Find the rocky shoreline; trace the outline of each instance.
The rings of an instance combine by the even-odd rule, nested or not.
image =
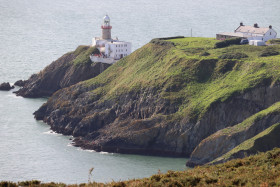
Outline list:
[[[33,75],[27,80],[19,80],[14,84],[23,87],[15,92],[17,96],[21,96],[23,97],[30,98],[49,97],[58,90],[63,88],[68,87],[82,81],[87,80],[96,76],[108,68],[111,64],[99,63],[92,63],[89,57],[90,52],[94,51],[94,47],[84,46],[79,46],[75,51],[67,53],[55,61],[38,73]],[[78,63],[76,61],[81,58],[84,58],[82,62]]]
[[[155,39],[109,68],[110,65],[101,63],[92,63],[88,57],[95,49],[88,46],[80,46],[74,51],[66,54],[48,66],[43,71],[33,75],[26,81],[18,81],[16,85],[23,86],[16,94],[25,97],[51,97],[34,114],[35,118],[49,124],[52,130],[61,134],[74,136],[73,145],[86,149],[92,149],[96,151],[178,157],[191,157],[186,166],[201,165],[210,162],[228,152],[235,147],[268,128],[280,120],[280,114],[274,111],[273,116],[263,113],[280,100],[280,85],[277,72],[267,74],[262,72],[271,72],[276,69],[270,64],[260,63],[254,63],[246,60],[251,54],[251,59],[257,52],[248,49],[245,59],[222,59],[218,56],[231,50],[231,45],[219,50],[214,47],[217,41],[209,39],[200,38],[196,39],[202,43],[196,48],[186,49],[190,39],[180,37],[179,43],[176,38],[164,39]],[[249,128],[234,134],[220,135],[220,132],[229,131],[251,119],[254,115],[260,115],[262,120],[252,122]],[[213,47],[209,49],[209,43],[212,43]],[[208,52],[207,56],[199,55]],[[252,74],[260,75],[252,78]],[[254,57],[256,61],[260,57]],[[203,42],[207,43],[205,48]]]

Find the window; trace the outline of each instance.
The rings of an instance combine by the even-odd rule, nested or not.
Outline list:
[[[271,35],[272,35],[271,31],[270,34]]]

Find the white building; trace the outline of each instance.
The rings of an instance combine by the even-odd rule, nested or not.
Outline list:
[[[217,39],[222,40],[235,37],[247,38],[249,41],[252,40],[260,41],[265,42],[271,39],[275,39],[277,36],[277,32],[273,29],[271,25],[268,27],[259,27],[258,24],[254,24],[254,26],[246,26],[241,22],[239,27],[233,32],[226,32],[218,34],[216,36]]]
[[[110,24],[110,19],[108,15],[106,15],[103,19],[103,23],[101,27],[102,31],[102,37],[96,37],[92,39],[92,46],[96,46],[99,49],[100,53],[99,55],[91,55],[90,57],[93,62],[100,62],[112,64],[131,53],[131,43],[129,42],[119,41],[118,38],[114,39],[111,38],[111,31],[112,27]]]

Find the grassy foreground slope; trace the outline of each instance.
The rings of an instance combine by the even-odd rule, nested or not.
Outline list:
[[[240,186],[280,186],[280,148],[270,151],[241,159],[232,160],[222,164],[214,165],[207,165],[181,172],[173,171],[163,174],[157,174],[148,178],[129,180],[129,181],[105,183],[94,183],[75,185],[68,185],[60,183],[48,183],[44,184],[37,181],[29,181],[16,183],[8,182],[1,182],[0,187],[27,186],[70,186],[74,187],[79,186],[97,186],[99,187],[104,186],[112,187],[110,186],[119,187],[132,186],[137,187],[148,186],[152,187],[169,186]]]

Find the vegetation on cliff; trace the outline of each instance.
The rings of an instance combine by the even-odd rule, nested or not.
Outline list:
[[[209,136],[222,129],[239,124],[251,116],[269,107],[280,100],[279,89],[280,72],[279,55],[259,57],[266,51],[280,51],[280,46],[259,47],[246,45],[232,45],[220,48],[214,47],[218,41],[212,38],[175,38],[163,40],[154,40],[118,62],[96,77],[58,91],[35,113],[35,117],[48,123],[53,130],[61,133],[74,135],[76,145],[85,148],[111,152],[185,156],[189,156],[200,143]],[[265,117],[263,122],[267,128],[274,124]],[[260,131],[254,131],[251,137],[257,135]],[[205,155],[207,150],[202,151]]]
[[[81,81],[89,79],[95,77],[111,65],[108,64],[94,63],[90,60],[90,55],[94,54],[99,52],[97,48],[88,46],[79,46],[76,50],[71,52],[67,53],[55,61],[38,73],[33,75],[27,80],[22,84],[22,88],[16,92],[17,95],[25,97],[41,97],[50,96],[59,89],[67,87],[77,83]],[[19,81],[16,82],[19,83]]]
[[[180,172],[174,171],[170,171],[164,174],[159,173],[148,178],[131,180],[119,182],[103,183],[94,183],[74,185],[68,185],[60,183],[42,183],[39,181],[28,181],[16,183],[10,182],[1,182],[0,186],[6,187],[27,186],[43,186],[54,186],[52,187],[61,186],[61,187],[68,186],[74,187],[93,186],[107,187],[105,186],[121,187],[132,186],[136,187],[149,186],[153,187],[168,186],[239,186],[280,186],[280,148],[268,152],[259,154],[241,159],[232,160],[222,164],[214,165],[207,165]]]

